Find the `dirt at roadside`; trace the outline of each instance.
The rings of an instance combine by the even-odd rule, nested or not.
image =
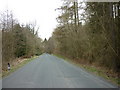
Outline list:
[[[28,59],[26,58],[18,58],[16,59],[12,62],[10,62],[11,67],[14,66],[18,65],[24,61]],[[2,64],[2,71],[7,71],[7,63],[4,63],[4,67]]]

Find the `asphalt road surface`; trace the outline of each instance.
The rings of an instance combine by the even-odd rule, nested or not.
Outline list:
[[[36,59],[30,62],[24,66],[8,76],[4,78],[3,77],[2,83],[2,87],[5,88],[116,88],[116,86],[108,82],[102,78],[91,74],[80,68],[64,60],[54,56],[48,54],[44,54],[42,55]]]

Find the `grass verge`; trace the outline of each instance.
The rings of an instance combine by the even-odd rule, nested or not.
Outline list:
[[[2,77],[2,78],[7,76],[15,71],[29,62],[38,57],[39,56],[33,56],[33,57],[25,59],[23,59],[25,60],[17,65],[13,66],[12,66],[10,71],[6,70],[8,71],[2,71],[2,74],[0,78]]]
[[[54,54],[54,56],[56,56],[60,58],[62,58],[67,61],[79,67],[84,69],[89,72],[95,75],[102,77],[108,81],[113,83],[114,84],[118,86],[120,86],[120,78],[117,77],[113,77],[108,75],[109,72],[110,71],[104,68],[97,68],[96,66],[84,64],[79,63],[74,60],[68,58],[63,56]]]

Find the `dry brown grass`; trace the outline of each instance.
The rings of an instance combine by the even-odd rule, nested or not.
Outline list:
[[[63,59],[68,61],[73,64],[77,65],[79,67],[86,69],[87,71],[99,76],[100,76],[106,79],[111,82],[120,86],[120,72],[116,72],[113,70],[106,67],[101,66],[99,63],[90,63],[85,61],[87,60],[81,59],[70,59],[60,55],[57,55],[58,57],[63,58]]]

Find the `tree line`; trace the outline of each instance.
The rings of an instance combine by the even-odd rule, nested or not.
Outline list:
[[[12,12],[7,10],[8,11],[3,12],[0,17],[1,18],[0,21],[1,22],[0,25],[1,25],[0,30],[2,33],[2,59],[3,69],[6,69],[6,65],[9,61],[9,63],[15,62],[16,58],[25,57],[30,57],[34,55],[40,55],[42,52],[42,40],[39,36],[38,38],[38,30],[36,30],[36,26],[33,22],[33,24],[29,24],[23,25],[19,24],[18,20],[14,18],[13,14]]]
[[[57,26],[49,40],[47,42],[47,52],[58,54],[62,55],[77,61],[77,62],[81,62],[90,63],[90,64],[95,63],[100,66],[105,67],[114,71],[117,72],[120,70],[120,2],[77,2],[79,1],[74,2],[70,2],[66,0],[63,0],[63,3],[61,7],[57,8],[57,12],[58,10],[60,13],[60,14],[56,19],[58,22],[58,26]]]

